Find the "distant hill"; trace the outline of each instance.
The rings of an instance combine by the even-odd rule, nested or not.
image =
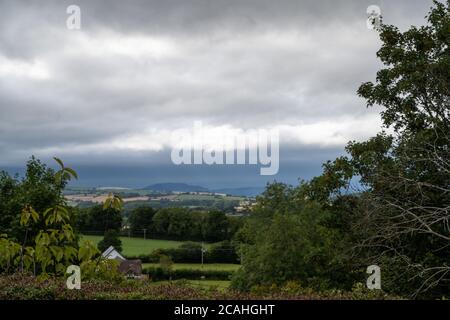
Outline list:
[[[209,190],[208,189],[201,186],[191,185],[183,183],[157,183],[159,184],[155,184],[142,188],[144,190],[149,190],[159,192],[209,192]]]
[[[264,187],[248,187],[228,188],[224,188],[211,190],[202,186],[186,184],[187,183],[158,183],[142,188],[142,190],[147,190],[157,192],[201,192],[222,193],[234,196],[254,197],[261,194],[265,189]]]
[[[240,188],[230,188],[216,189],[211,191],[213,192],[220,193],[224,193],[233,196],[237,196],[254,197],[261,194],[266,189],[263,187],[242,187]]]

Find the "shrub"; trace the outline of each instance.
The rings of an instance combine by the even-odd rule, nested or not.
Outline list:
[[[195,280],[205,279],[212,280],[228,280],[231,278],[232,272],[229,271],[209,270],[185,269],[173,270],[164,269],[160,267],[148,267],[143,269],[143,273],[148,275],[153,281],[170,280],[182,279]]]
[[[168,256],[174,263],[200,263],[202,258],[202,246],[197,243],[188,242],[181,245],[177,248],[167,249],[155,249],[152,253],[145,255],[131,256],[127,256],[128,259],[139,259],[144,263],[159,263],[161,256]],[[239,259],[234,248],[228,240],[214,245],[208,250],[204,252],[203,261],[206,263],[238,263]]]
[[[104,238],[99,242],[97,246],[99,250],[103,252],[104,251],[111,246],[113,246],[117,251],[121,252],[122,250],[122,243],[119,237],[119,232],[116,230],[109,229],[111,230],[106,231],[104,235]]]

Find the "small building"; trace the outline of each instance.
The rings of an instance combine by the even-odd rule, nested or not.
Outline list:
[[[125,260],[120,263],[119,267],[119,271],[123,274],[128,278],[141,278],[142,276],[142,264],[141,260]]]
[[[138,279],[139,278],[143,278],[142,271],[142,263],[140,259],[132,260],[128,260],[124,257],[112,246],[111,246],[103,252],[102,255],[103,258],[113,260],[117,260],[119,263],[118,268],[119,272],[123,274],[128,278]]]

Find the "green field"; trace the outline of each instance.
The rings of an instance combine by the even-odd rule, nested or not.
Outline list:
[[[177,280],[173,281],[165,280],[166,281],[161,281],[149,282],[150,285],[155,286],[172,283],[173,284],[187,285],[189,287],[209,290],[213,290],[226,291],[229,287],[231,283],[231,281],[227,280]]]
[[[195,288],[208,289],[206,290],[216,289],[220,291],[224,291],[229,288],[231,281],[221,280],[187,280],[188,285]]]
[[[179,241],[163,240],[136,238],[121,237],[123,251],[121,252],[126,256],[136,256],[142,254],[149,254],[156,249],[163,249],[176,248],[184,242]],[[82,235],[80,240],[89,240],[96,244],[102,240],[103,236]]]
[[[217,271],[236,271],[241,266],[237,264],[221,264],[219,263],[205,264],[202,266],[199,262],[198,264],[190,263],[175,263],[171,266],[174,270],[185,269],[193,269]],[[143,267],[159,267],[159,263],[145,263],[144,262]]]
[[[132,238],[126,237],[119,237],[122,242],[122,253],[126,256],[135,256],[143,254],[149,254],[156,249],[165,249],[176,248],[186,242],[182,241],[165,240],[155,239]],[[102,240],[103,236],[91,235],[82,235],[80,240],[88,240],[92,241],[96,245]],[[205,248],[209,248],[212,244],[208,243],[204,243]]]

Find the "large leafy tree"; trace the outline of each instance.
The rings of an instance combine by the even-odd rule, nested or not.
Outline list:
[[[147,229],[147,232],[150,234],[154,232],[153,218],[157,211],[151,207],[147,206],[141,206],[133,209],[129,216],[128,220],[130,229],[132,233],[137,235],[142,233],[143,229]]]
[[[312,186],[304,182],[295,188],[281,183],[275,183],[268,186],[263,195],[257,199],[257,205],[253,208],[251,217],[247,219],[235,238],[239,245],[242,268],[237,273],[233,280],[233,286],[242,290],[248,290],[258,286],[283,285],[290,281],[297,281],[303,286],[320,290],[333,288],[350,289],[353,283],[354,274],[351,268],[347,251],[348,235],[340,222],[335,221],[334,208],[328,201],[321,203],[311,198]],[[316,191],[321,191],[322,187],[316,187]]]
[[[65,172],[57,174],[53,169],[48,167],[35,157],[31,157],[26,166],[26,171],[22,179],[17,176],[11,177],[7,172],[0,172],[0,233],[6,233],[12,238],[23,241],[26,232],[26,228],[20,224],[20,217],[22,209],[27,206],[31,206],[38,212],[43,212],[48,208],[65,202],[62,193],[67,181],[67,174],[71,174],[66,170],[73,171],[71,168],[62,167]],[[29,233],[36,234],[39,227],[41,227],[36,225],[32,230],[28,230]]]
[[[88,209],[87,213],[85,213],[81,219],[83,220],[81,224],[80,231],[87,233],[103,233],[109,230],[115,230],[120,231],[122,224],[123,217],[121,211],[115,208],[111,207],[106,207],[102,205],[97,205]]]
[[[384,25],[379,28],[382,46],[377,55],[385,66],[377,74],[376,81],[362,84],[358,91],[359,95],[367,100],[367,106],[380,105],[383,109],[381,116],[386,130],[365,142],[350,142],[346,149],[349,155],[326,164],[324,174],[311,182],[311,188],[316,191],[315,196],[332,199],[350,184],[355,177],[359,179],[361,188],[355,213],[358,217],[353,229],[359,242],[359,257],[369,263],[379,263],[384,271],[384,287],[402,294],[440,296],[448,294],[450,275],[450,230],[448,222],[450,218],[450,152],[449,148],[450,140],[450,2],[443,3],[436,1],[427,18],[428,24],[422,27],[412,27],[404,33],[394,26]]]
[[[92,242],[86,240],[79,242],[73,228],[73,220],[65,203],[62,191],[67,182],[73,178],[77,178],[77,174],[71,167],[66,167],[60,159],[54,158],[59,166],[59,170],[55,172],[49,170],[37,160],[32,158],[27,167],[27,175],[22,185],[18,182],[18,189],[24,185],[26,191],[30,185],[36,186],[32,183],[41,182],[44,176],[56,193],[54,197],[54,206],[37,211],[31,204],[32,197],[24,197],[25,204],[17,214],[20,226],[24,232],[24,238],[18,239],[7,234],[0,234],[0,273],[32,273],[42,278],[52,275],[63,276],[69,265],[78,264],[82,270],[83,279],[94,278],[98,279],[121,280],[116,261],[104,259],[99,255],[99,251]],[[104,204],[104,208],[121,211],[123,203],[122,198],[110,194]],[[3,174],[5,185],[11,188],[13,180]],[[37,201],[37,206],[42,202]],[[35,191],[35,187],[30,189]]]
[[[320,270],[305,275],[279,265],[275,257],[279,257],[293,268],[298,268],[305,260],[304,254],[310,252],[303,240],[316,230],[318,224],[325,228],[324,236],[335,238],[335,256],[328,259],[349,272],[377,262],[382,267],[383,289],[405,295],[420,295],[424,297],[441,297],[449,294],[450,268],[450,151],[449,147],[450,129],[450,0],[445,3],[435,1],[427,18],[428,24],[422,27],[412,27],[404,33],[394,26],[382,25],[379,29],[382,46],[377,54],[384,66],[377,74],[376,81],[362,84],[358,91],[359,95],[367,100],[368,107],[376,105],[383,107],[381,115],[385,127],[380,134],[364,142],[350,142],[346,148],[348,155],[325,163],[323,174],[293,189],[277,183],[269,187],[255,208],[255,219],[250,219],[239,234],[240,240],[251,248],[244,256],[243,268],[238,275],[241,284],[278,282],[290,279],[307,279],[314,275],[332,280],[337,273],[328,268],[328,275]],[[316,213],[323,218],[309,224],[299,225],[294,219],[279,228],[280,215],[301,215],[303,205],[316,202],[326,213]],[[325,249],[326,242],[309,241],[310,246]],[[293,255],[286,256],[280,253],[282,241]],[[273,231],[278,229],[280,233],[290,234],[294,239],[288,241]],[[259,277],[253,270],[261,271],[264,276]],[[336,232],[343,237],[338,239],[332,235]],[[363,280],[356,272],[354,280]],[[354,249],[351,254],[346,250],[350,247]],[[348,264],[350,256],[353,265]]]

